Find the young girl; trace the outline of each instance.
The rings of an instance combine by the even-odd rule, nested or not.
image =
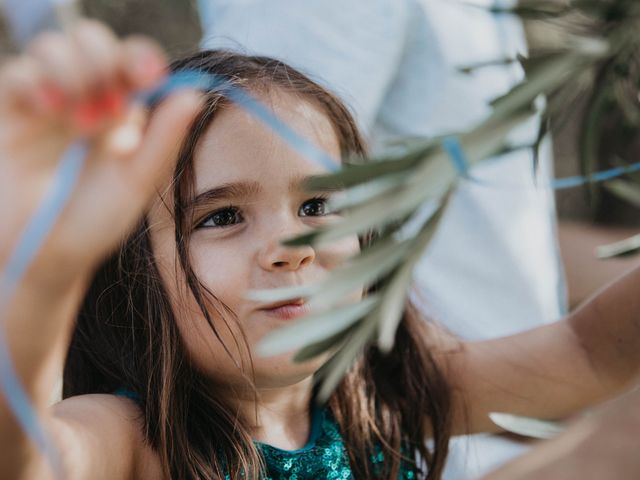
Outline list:
[[[325,207],[329,193],[311,196],[301,189],[301,181],[325,170],[297,154],[273,132],[218,92],[175,94],[157,106],[147,122],[145,109],[125,104],[125,98],[162,80],[166,66],[158,49],[138,38],[120,42],[100,25],[85,23],[68,38],[51,33],[37,41],[26,55],[5,65],[0,78],[0,215],[5,220],[0,238],[0,262],[4,262],[67,146],[82,137],[90,139],[90,157],[71,200],[6,310],[7,336],[18,372],[56,443],[68,479],[361,478],[440,478],[451,433],[494,430],[486,414],[492,410],[549,418],[562,417],[624,388],[637,375],[640,345],[635,319],[640,313],[637,271],[618,282],[564,321],[513,337],[474,344],[461,344],[436,331],[408,305],[392,352],[385,357],[373,347],[364,352],[325,406],[318,408],[313,400],[313,378],[326,356],[296,365],[289,354],[263,359],[254,354],[257,343],[267,334],[309,310],[303,299],[283,304],[258,304],[246,300],[246,291],[316,283],[368,243],[355,237],[321,247],[284,248],[279,241],[336,219]],[[252,93],[302,136],[328,153],[338,163],[342,155],[363,154],[363,143],[347,110],[336,98],[298,72],[276,60],[208,50],[174,63],[173,70],[197,70],[221,75]],[[0,479],[52,478],[50,468],[18,427],[3,399],[0,403]],[[50,409],[47,403],[65,357],[64,400]]]

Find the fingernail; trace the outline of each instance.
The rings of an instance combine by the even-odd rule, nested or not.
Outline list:
[[[76,128],[83,132],[90,132],[98,123],[102,115],[102,111],[98,102],[95,101],[91,102],[85,102],[81,103],[74,108],[72,112],[71,119],[75,128]]]
[[[109,141],[109,145],[113,152],[123,155],[129,154],[135,151],[140,145],[142,138],[142,132],[139,126],[130,124],[126,124],[116,129],[110,136]]]
[[[116,117],[123,113],[125,105],[125,98],[122,92],[115,90],[108,90],[97,100],[97,107],[105,116]]]
[[[72,120],[74,127],[84,132],[90,132],[103,120],[116,118],[124,112],[125,108],[125,97],[122,92],[115,90],[110,90],[104,92],[97,98],[77,104],[72,112]]]
[[[39,108],[47,112],[58,111],[62,109],[66,102],[66,96],[60,88],[56,86],[48,84],[43,84],[36,92],[35,97],[35,101]]]
[[[140,80],[146,83],[149,83],[157,81],[165,75],[166,71],[166,62],[163,61],[162,58],[155,54],[145,54],[136,66],[136,74]]]

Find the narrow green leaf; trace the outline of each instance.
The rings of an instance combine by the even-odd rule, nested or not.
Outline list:
[[[460,143],[466,154],[468,163],[470,167],[485,159],[493,157],[503,149],[507,139],[513,130],[525,122],[530,120],[533,114],[531,110],[521,109],[510,113],[507,117],[500,119],[491,116],[486,121],[481,123],[472,130],[468,132],[460,134]]]
[[[311,297],[310,303],[312,307],[335,304],[346,295],[358,289],[362,289],[372,284],[378,279],[389,272],[403,260],[409,250],[410,242],[406,240],[398,242],[390,238],[385,241],[375,245],[350,261],[347,265],[332,272],[317,293]]]
[[[289,288],[253,291],[247,294],[248,299],[259,302],[277,302],[300,298],[311,298],[310,303],[312,307],[336,304],[348,294],[358,289],[362,289],[390,271],[404,258],[410,245],[410,240],[398,241],[391,237],[381,240],[351,259],[344,265],[331,272],[330,276],[324,281],[316,284]]]
[[[604,183],[604,187],[612,193],[636,207],[640,208],[640,185],[621,179],[616,179]]]
[[[589,176],[596,172],[598,163],[599,153],[601,138],[601,129],[605,113],[610,107],[611,102],[610,97],[610,93],[605,87],[593,95],[591,99],[581,126],[579,142],[579,151],[580,171],[583,176]],[[598,205],[600,197],[596,183],[591,183],[587,185],[587,191],[589,196],[589,200],[592,205]]]
[[[441,148],[430,153],[415,169],[413,176],[407,178],[406,185],[401,189],[393,189],[362,205],[345,212],[344,218],[330,226],[285,241],[282,243],[289,246],[318,245],[334,241],[349,235],[359,234],[375,227],[382,227],[412,212],[426,201],[441,198],[458,176],[450,158]],[[491,156],[502,149],[505,139],[512,130],[531,117],[529,112],[518,111],[495,125],[484,123],[472,131],[460,136],[460,142],[466,154],[469,167]]]
[[[569,6],[555,0],[519,0],[518,4],[511,6],[502,6],[499,4],[492,4],[488,7],[484,7],[495,13],[510,13],[528,19],[538,19],[559,18],[570,13],[574,10]],[[483,8],[481,5],[479,8]]]
[[[622,241],[607,245],[598,247],[596,250],[596,256],[601,259],[606,259],[610,258],[628,256],[640,253],[640,235],[636,235],[632,237]]]
[[[385,289],[379,293],[382,299],[380,305],[374,314],[378,316],[380,321],[378,345],[382,352],[388,352],[392,349],[395,339],[395,334],[405,308],[407,292],[413,279],[413,272],[416,264],[422,256],[426,248],[435,234],[445,211],[450,195],[447,195],[434,214],[427,220],[420,233],[412,242],[410,255],[405,262],[394,275]]]
[[[607,43],[591,39],[581,39],[580,43],[575,46],[578,51],[574,50],[555,56],[540,64],[535,71],[531,71],[528,79],[517,85],[509,92],[493,102],[494,111],[484,125],[489,126],[502,121],[514,113],[532,105],[535,99],[542,94],[550,93],[563,84],[570,75],[574,75],[579,71],[588,67],[593,60],[604,56],[607,52]]]
[[[413,264],[405,263],[399,271],[394,275],[393,279],[383,293],[383,299],[379,309],[374,314],[378,319],[380,327],[379,328],[378,345],[381,351],[388,352],[392,349],[395,339],[395,334],[405,308],[408,288],[412,282]]]
[[[637,127],[640,119],[640,111],[638,107],[638,92],[636,86],[632,90],[628,85],[630,78],[626,78],[613,81],[611,87],[616,106],[618,111],[622,112],[628,124]],[[625,58],[625,63],[633,61],[631,59]]]
[[[258,353],[262,356],[271,356],[294,350],[306,345],[326,339],[347,328],[364,316],[378,304],[379,300],[378,296],[370,296],[357,303],[341,306],[325,311],[311,314],[266,336],[258,345]]]
[[[560,423],[503,413],[498,413],[492,412],[488,416],[494,424],[506,431],[533,438],[545,440],[553,438],[565,431],[566,427]]]
[[[416,181],[412,181],[402,188],[396,188],[344,214],[344,218],[330,226],[284,242],[285,245],[291,246],[311,244],[316,245],[323,245],[340,239],[349,235],[360,234],[376,227],[384,226],[396,218],[406,215],[414,210],[429,198],[439,198],[449,186],[455,177],[453,167],[447,163],[443,166],[449,171],[446,179],[444,175],[436,175],[429,181],[425,181],[421,187]]]
[[[467,74],[471,74],[479,70],[484,69],[488,67],[505,66],[509,66],[519,62],[519,58],[509,57],[504,57],[491,60],[484,61],[457,67],[457,69],[460,73]]]
[[[532,172],[533,178],[537,179],[539,170],[540,162],[540,150],[544,141],[548,136],[550,129],[550,121],[546,118],[541,118],[538,128],[538,130],[534,144],[532,147],[533,156],[532,163]]]
[[[349,337],[350,333],[359,325],[357,323],[345,330],[341,331],[335,335],[324,340],[305,346],[296,352],[293,358],[294,362],[301,363],[312,359],[329,352],[336,351],[341,348]]]
[[[278,302],[286,300],[291,300],[301,298],[308,298],[320,288],[320,284],[312,284],[310,285],[305,285],[275,289],[261,290],[252,290],[248,292],[245,297],[248,300],[256,302],[265,303]]]
[[[407,177],[412,174],[412,171],[389,174],[375,178],[366,183],[360,184],[350,189],[340,193],[340,195],[330,200],[327,207],[332,212],[341,210],[371,201],[376,197],[395,189],[401,188],[406,181]]]
[[[455,177],[451,175],[447,178],[442,178],[441,185],[425,184],[423,188],[416,184],[394,189],[346,213],[344,221],[320,232],[314,243],[321,244],[331,242],[352,234],[362,233],[375,227],[384,226],[398,217],[404,216],[418,208],[426,200],[439,198]]]
[[[638,188],[640,188],[640,172],[629,172],[625,174],[624,179]],[[617,155],[614,155],[610,157],[613,167],[619,167],[623,168],[628,167],[630,162],[625,160]]]
[[[405,153],[400,155],[382,159],[371,158],[367,163],[356,165],[348,165],[338,172],[331,174],[313,177],[307,180],[303,186],[309,191],[327,190],[347,188],[367,182],[380,176],[402,172],[410,170],[426,156],[432,151],[438,148],[439,144],[433,140],[428,140],[423,139],[420,143],[416,142],[411,151]]]
[[[370,160],[367,164],[352,166],[347,166],[335,173],[326,175],[312,177],[304,182],[303,187],[309,191],[316,191],[342,189],[360,185],[383,175],[399,173],[411,169],[419,160],[416,155],[410,158],[396,159],[381,161]]]
[[[353,364],[357,358],[363,351],[376,329],[376,322],[367,319],[361,322],[358,329],[354,330],[349,338],[344,345],[322,368],[318,373],[317,377],[320,382],[317,398],[319,402],[323,403],[327,401],[346,373]]]

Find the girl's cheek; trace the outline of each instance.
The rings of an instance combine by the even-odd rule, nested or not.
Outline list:
[[[339,267],[347,262],[350,258],[354,256],[360,251],[358,237],[348,237],[324,246],[318,248],[318,256],[323,267],[332,270]]]
[[[244,292],[248,288],[249,268],[247,256],[243,250],[229,242],[228,247],[207,248],[205,244],[202,248],[192,249],[193,267],[198,278],[219,300],[235,310],[242,299],[240,292]]]
[[[318,254],[322,258],[321,263],[326,270],[330,271],[345,265],[348,260],[360,252],[360,246],[358,238],[354,236],[353,238],[349,237],[346,238],[327,246],[328,247],[324,254]],[[348,299],[355,302],[361,300],[364,294],[363,289],[358,289],[349,293],[346,297]]]

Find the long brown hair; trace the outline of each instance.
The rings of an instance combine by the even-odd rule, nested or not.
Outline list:
[[[193,367],[178,331],[170,302],[154,260],[147,223],[143,220],[137,229],[99,269],[86,295],[69,351],[64,374],[64,397],[90,393],[109,393],[125,388],[134,395],[141,409],[145,437],[159,454],[166,473],[171,479],[186,480],[223,479],[227,473],[232,478],[258,478],[263,470],[262,459],[248,429],[228,402],[213,393],[212,381]],[[412,465],[430,480],[440,478],[444,466],[450,434],[450,388],[427,347],[425,322],[410,304],[399,327],[394,348],[388,355],[383,355],[373,346],[363,353],[330,399],[328,407],[341,428],[355,478],[397,478],[402,461]],[[213,73],[254,92],[278,89],[292,93],[320,108],[333,124],[343,155],[364,155],[365,147],[351,114],[337,98],[301,73],[279,61],[265,57],[247,56],[227,51],[211,50],[198,53],[173,63],[172,71],[195,70]],[[199,281],[190,264],[188,214],[183,205],[193,196],[193,154],[199,140],[222,106],[229,103],[223,92],[211,91],[182,148],[174,174],[174,202],[175,238],[180,265],[189,287],[214,334],[219,335],[211,315],[229,319],[229,310]],[[386,462],[374,471],[369,460],[377,447],[382,449]],[[431,435],[434,447],[429,450],[424,443]],[[360,242],[365,249],[369,242],[368,237]]]

